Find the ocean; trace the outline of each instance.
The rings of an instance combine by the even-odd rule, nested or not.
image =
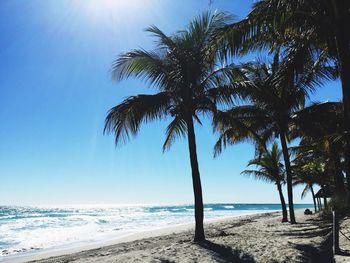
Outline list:
[[[121,238],[134,233],[194,222],[194,209],[192,205],[153,206],[149,205],[81,205],[79,206],[42,206],[38,207],[0,206],[0,261],[13,257],[44,251],[69,248]],[[277,211],[281,209],[280,204],[208,204],[204,205],[205,213],[205,220],[217,219],[257,213]],[[296,204],[294,208],[311,208],[312,204]]]

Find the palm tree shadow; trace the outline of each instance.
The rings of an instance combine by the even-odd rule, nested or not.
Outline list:
[[[166,259],[160,259],[160,262],[163,263],[175,263],[175,261],[171,261]]]
[[[328,235],[328,236],[324,242],[322,243],[320,247],[316,248],[315,246],[309,245],[305,245],[293,244],[295,248],[302,252],[302,262],[319,263],[331,263],[335,262],[335,261],[332,250],[332,235]]]
[[[319,227],[318,229],[312,228],[307,229],[295,230],[293,232],[281,234],[281,235],[286,236],[290,236],[304,238],[310,238],[322,236],[327,236],[331,232],[331,228],[329,227]]]
[[[217,261],[218,262],[226,263],[227,262],[239,262],[254,263],[256,262],[252,256],[247,254],[243,254],[243,252],[239,250],[233,250],[231,247],[217,244],[207,240],[197,244],[211,253],[213,259]]]
[[[350,256],[350,251],[348,250],[340,249],[342,250],[338,252],[337,255],[346,256]]]

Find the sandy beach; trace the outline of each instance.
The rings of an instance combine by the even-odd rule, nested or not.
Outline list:
[[[206,224],[206,231],[207,241],[199,244],[192,242],[193,232],[191,226],[183,226],[175,228],[170,228],[134,235],[115,242],[115,244],[107,243],[95,248],[87,247],[72,251],[64,251],[48,254],[43,254],[15,260],[12,262],[124,262],[333,262],[330,246],[331,229],[329,224],[323,223],[314,215],[304,216],[302,210],[297,211],[298,224],[280,223],[281,216],[279,212],[244,216],[238,218],[218,220]]]
[[[264,263],[301,262],[350,262],[350,28],[350,0],[270,0],[230,1],[98,0],[4,0],[0,1],[0,176],[0,263],[120,263],[260,262]]]

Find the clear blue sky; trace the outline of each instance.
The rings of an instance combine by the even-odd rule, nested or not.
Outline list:
[[[119,53],[138,47],[151,48],[154,40],[142,30],[146,27],[155,24],[166,32],[171,33],[185,26],[192,17],[209,8],[209,0],[197,0],[59,0],[0,0],[0,204],[17,204],[140,203],[192,203],[193,196],[187,145],[185,140],[178,140],[169,152],[162,154],[162,146],[166,124],[162,122],[144,125],[138,137],[126,145],[115,148],[113,136],[103,136],[104,119],[108,110],[127,96],[150,91],[142,83],[132,80],[116,84],[110,79],[110,65]],[[229,148],[214,161],[212,148],[217,136],[212,134],[212,128],[207,124],[202,127],[196,127],[199,161],[205,202],[279,202],[275,186],[239,175],[255,152],[250,144],[242,144]],[[253,0],[214,0],[210,8],[228,11],[241,18],[247,13]],[[341,97],[339,83],[329,83],[312,97],[314,101],[337,100]],[[295,201],[300,203],[300,189],[296,189]],[[311,202],[309,197],[302,202]]]

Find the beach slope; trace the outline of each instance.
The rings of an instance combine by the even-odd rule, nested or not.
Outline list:
[[[280,213],[272,213],[253,215],[230,219],[226,219],[206,224],[207,241],[199,244],[192,242],[193,234],[192,229],[183,229],[179,232],[174,229],[163,230],[162,235],[145,237],[141,235],[138,239],[128,242],[119,243],[65,255],[36,260],[30,262],[57,262],[61,263],[66,262],[84,263],[89,262],[204,262],[332,262],[333,258],[330,249],[330,225],[323,223],[314,215],[304,216],[302,210],[297,211],[298,224],[280,223],[281,217]],[[156,232],[152,235],[160,234]]]

